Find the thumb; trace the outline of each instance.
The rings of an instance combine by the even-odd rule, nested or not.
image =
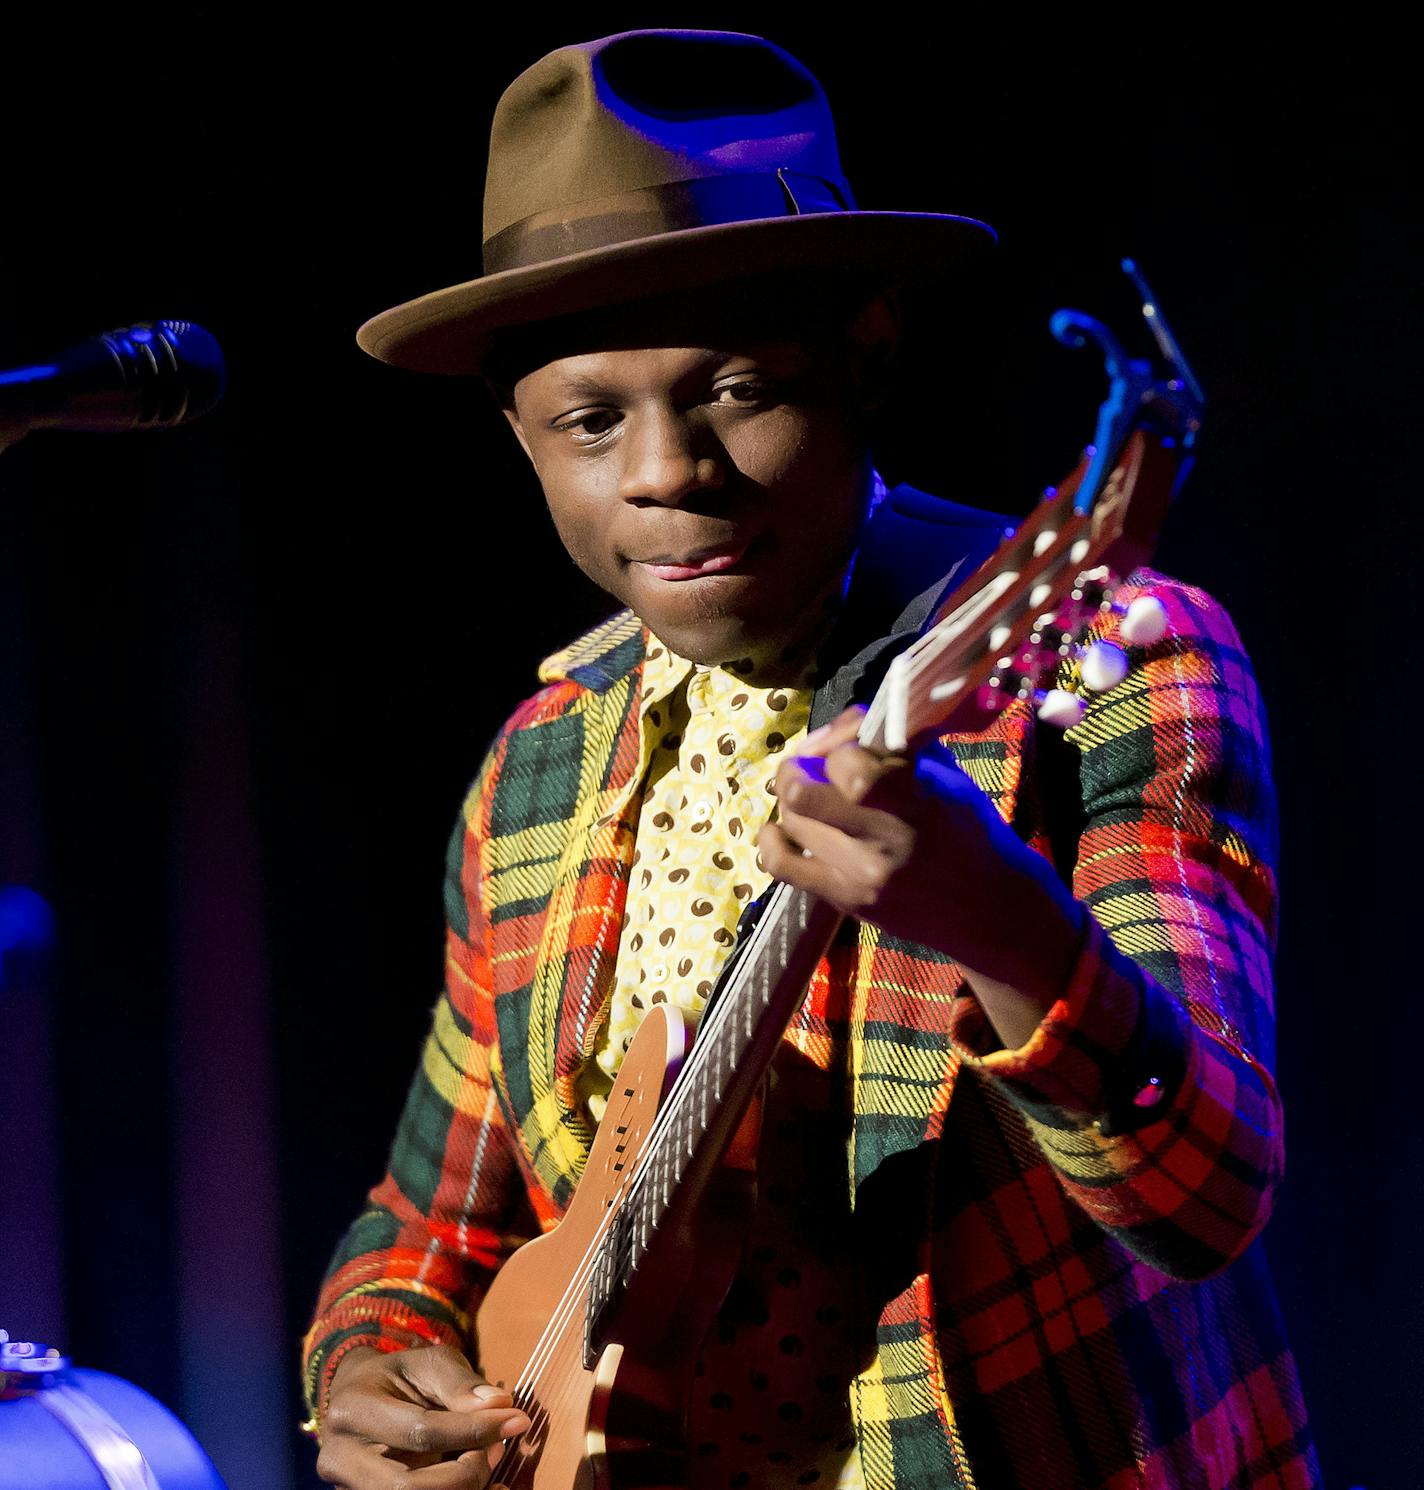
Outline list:
[[[461,1352],[449,1347],[431,1349],[412,1351],[403,1363],[406,1378],[428,1399],[447,1409],[460,1411],[504,1405],[513,1399],[504,1388],[488,1382],[475,1370]]]
[[[867,711],[862,705],[851,705],[832,720],[809,733],[796,749],[798,754],[816,757],[823,757],[842,745],[856,740]]]

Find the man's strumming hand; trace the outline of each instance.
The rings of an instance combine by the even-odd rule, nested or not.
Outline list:
[[[937,949],[958,960],[1000,1039],[1011,1049],[1023,1044],[1066,986],[1082,938],[1087,911],[1068,891],[1049,862],[1024,843],[947,751],[933,746],[914,760],[878,756],[856,743],[864,711],[853,707],[807,738],[776,772],[777,820],[762,829],[757,846],[770,874],[814,893],[855,919],[873,923],[894,936]]]
[[[323,1418],[317,1472],[324,1481],[351,1490],[392,1490],[396,1486],[417,1490],[483,1490],[492,1478],[487,1449],[529,1428],[528,1416],[514,1408],[511,1394],[484,1381],[459,1351],[449,1346],[431,1346],[388,1352],[362,1346],[345,1355],[333,1376],[327,1410]]]

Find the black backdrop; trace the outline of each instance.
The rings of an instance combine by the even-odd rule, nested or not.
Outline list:
[[[1179,22],[1055,34],[957,17],[854,24],[802,10],[631,9],[489,21],[411,5],[369,22],[200,6],[105,27],[77,18],[14,45],[6,70],[36,86],[33,108],[14,107],[0,266],[0,359],[11,366],[104,328],[162,314],[199,320],[225,344],[232,386],[217,413],[163,437],[33,436],[0,457],[0,885],[31,885],[55,908],[59,950],[50,978],[11,979],[0,1326],[60,1339],[80,1360],[136,1379],[185,1415],[238,1489],[313,1483],[310,1452],[296,1437],[296,1345],[330,1248],[378,1172],[440,977],[442,847],[483,747],[544,653],[605,609],[564,559],[519,450],[476,386],[396,374],[356,351],[354,328],[377,309],[476,273],[485,137],[498,91],[552,46],[642,24],[761,30],[805,60],[827,86],[860,205],[965,212],[999,227],[1000,267],[983,285],[917,307],[912,383],[885,438],[883,469],[947,495],[1023,511],[1088,438],[1099,375],[1047,338],[1047,316],[1064,302],[1121,320],[1130,304],[1111,266],[1126,251],[1139,257],[1209,393],[1208,435],[1157,562],[1225,600],[1255,660],[1271,716],[1283,815],[1279,1071],[1288,1107],[1290,1171],[1267,1237],[1331,1483],[1377,1487],[1417,1483],[1420,1177],[1410,1121],[1418,1043],[1410,893],[1417,806],[1410,539],[1417,478],[1406,457],[1419,328],[1417,216],[1395,39],[1344,26],[1269,39]]]

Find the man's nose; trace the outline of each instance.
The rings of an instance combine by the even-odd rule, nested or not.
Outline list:
[[[625,462],[619,493],[622,499],[636,505],[676,505],[695,494],[723,486],[725,453],[711,431],[671,410],[640,413],[624,442]]]

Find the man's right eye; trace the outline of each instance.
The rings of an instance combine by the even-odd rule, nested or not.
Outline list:
[[[591,438],[595,438],[604,434],[617,422],[617,417],[611,410],[595,410],[575,418],[558,427],[563,431],[581,432]]]

